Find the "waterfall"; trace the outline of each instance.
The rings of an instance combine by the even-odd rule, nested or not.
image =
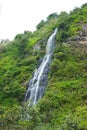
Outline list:
[[[44,95],[45,88],[47,84],[47,79],[50,66],[52,54],[53,54],[55,40],[56,32],[57,34],[57,29],[55,29],[55,30],[51,36],[49,37],[46,48],[46,54],[43,59],[40,65],[35,71],[33,78],[30,80],[27,91],[25,97],[25,101],[29,101],[28,107],[29,106],[33,104],[36,104],[41,97],[42,99],[43,93]]]

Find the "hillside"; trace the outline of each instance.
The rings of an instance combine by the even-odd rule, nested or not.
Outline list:
[[[37,26],[37,30],[33,32],[26,31],[22,34],[17,34],[13,40],[8,42],[0,43],[0,130],[87,130],[87,90],[86,92],[87,86],[87,4],[85,4],[80,8],[76,8],[68,14],[66,12],[62,12],[58,15],[59,14],[54,13],[48,16],[46,21],[42,20]],[[27,89],[30,78],[31,79],[35,69],[40,64],[41,60],[45,54],[46,47],[47,41],[49,37],[53,32],[56,27],[58,30],[55,43],[55,47],[49,74],[48,79],[48,84],[43,98],[39,100],[38,105],[27,108],[27,103],[24,102],[25,93]]]

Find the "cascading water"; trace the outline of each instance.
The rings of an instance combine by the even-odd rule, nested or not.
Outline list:
[[[29,101],[28,107],[29,106],[32,104],[36,104],[39,99],[42,98],[43,94],[44,94],[45,88],[47,84],[47,78],[49,70],[51,59],[54,48],[55,38],[57,31],[57,30],[56,28],[53,34],[52,34],[48,40],[46,50],[46,55],[44,57],[42,62],[38,68],[36,69],[33,77],[30,81],[28,87],[28,89],[25,96],[25,101]]]

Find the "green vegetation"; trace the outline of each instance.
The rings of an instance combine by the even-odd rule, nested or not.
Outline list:
[[[49,15],[46,21],[42,20],[37,26],[37,30],[34,32],[25,31],[24,34],[20,34],[16,35],[13,41],[6,43],[1,43],[0,46],[0,130],[87,130],[87,93],[86,89],[87,85],[87,46],[81,45],[77,43],[82,40],[83,40],[84,34],[86,38],[87,37],[86,33],[82,31],[84,26],[86,30],[87,20],[87,4],[84,4],[81,8],[77,8],[72,11],[68,15],[66,12],[62,12],[58,15],[55,13]],[[34,71],[37,66],[40,59],[45,55],[45,51],[46,45],[48,38],[56,27],[58,28],[58,32],[56,38],[56,43],[49,75],[48,78],[48,84],[43,98],[39,101],[37,105],[27,108],[27,103],[24,103],[24,98],[28,83],[31,78]]]

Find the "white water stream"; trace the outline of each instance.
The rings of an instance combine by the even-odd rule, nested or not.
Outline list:
[[[47,78],[49,70],[51,59],[53,52],[54,48],[55,38],[57,31],[57,29],[55,29],[55,30],[51,36],[49,37],[46,48],[46,54],[43,59],[42,63],[40,64],[39,68],[37,68],[34,74],[34,75],[30,81],[28,87],[25,97],[25,101],[29,101],[28,107],[29,106],[32,104],[36,104],[39,99],[42,98],[43,94],[44,94],[45,88],[47,84]]]

